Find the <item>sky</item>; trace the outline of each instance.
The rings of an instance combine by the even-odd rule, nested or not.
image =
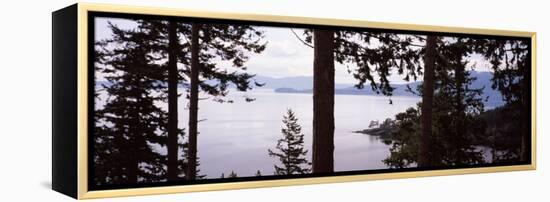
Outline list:
[[[283,77],[308,76],[313,76],[313,49],[303,44],[292,32],[290,28],[274,27],[262,27],[256,28],[263,31],[265,35],[263,41],[267,43],[266,49],[260,54],[249,53],[249,60],[245,64],[248,72],[253,74],[278,78]],[[95,39],[98,40],[110,38],[112,33],[108,27],[108,21],[124,29],[131,29],[136,28],[137,24],[130,20],[115,18],[107,18],[99,17],[95,19]],[[346,65],[335,63],[335,82],[342,84],[353,84],[358,83],[349,72]],[[490,71],[489,63],[483,59],[478,55],[473,55],[467,69],[471,69],[475,65],[475,71]],[[390,82],[397,84],[406,82],[395,71],[389,78]],[[229,62],[218,62],[218,67],[231,69]],[[303,29],[293,29],[300,37],[303,33]],[[349,65],[350,70],[357,67],[353,65]],[[419,81],[422,81],[420,76]]]

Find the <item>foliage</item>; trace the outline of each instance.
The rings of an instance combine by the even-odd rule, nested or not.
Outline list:
[[[236,178],[239,176],[232,170],[230,174],[229,173],[228,178]]]
[[[519,122],[521,115],[520,109],[509,104],[504,106],[489,110],[482,114],[481,117],[487,124],[485,135],[486,137],[479,140],[478,144],[491,148],[492,162],[516,162],[520,160],[521,146],[519,143],[521,142],[521,123]]]
[[[166,135],[166,121],[167,112],[153,103],[164,101],[164,96],[158,95],[162,89],[162,78],[163,66],[154,63],[149,59],[151,46],[140,42],[149,36],[141,30],[122,30],[111,24],[110,28],[113,33],[113,39],[101,41],[96,44],[96,55],[98,59],[95,64],[96,72],[103,74],[109,85],[102,86],[107,95],[106,104],[101,108],[96,110],[94,132],[94,180],[98,185],[107,184],[146,182],[155,182],[163,179],[165,158],[154,149],[154,145],[164,146]],[[180,136],[184,135],[184,131],[180,129]],[[98,102],[99,97],[95,97]]]
[[[277,158],[281,164],[279,165],[274,165],[275,171],[275,175],[282,175],[303,174],[311,172],[310,166],[311,164],[306,158],[308,150],[305,150],[303,146],[304,142],[304,136],[301,132],[301,127],[298,123],[298,118],[295,117],[294,112],[290,109],[288,109],[286,115],[283,116],[283,121],[284,126],[281,130],[283,137],[277,141],[277,145],[275,150],[268,149],[269,156]]]
[[[447,39],[445,44],[438,48],[439,55],[435,86],[434,102],[432,112],[432,133],[430,139],[430,158],[433,166],[458,165],[471,165],[485,162],[481,150],[473,144],[485,134],[486,123],[480,116],[484,111],[482,99],[482,89],[473,89],[468,86],[476,79],[470,77],[469,72],[464,70],[468,61],[463,58],[472,52],[467,40],[460,38]],[[385,142],[391,145],[389,157],[383,162],[393,168],[401,168],[416,164],[421,131],[420,120],[420,105],[416,108],[411,108],[403,113],[397,114],[395,122],[397,128],[392,134],[392,140]]]
[[[426,39],[416,35],[407,35],[392,33],[385,33],[369,31],[344,30],[334,32],[335,36],[335,46],[334,53],[336,62],[346,65],[349,71],[358,82],[355,87],[362,90],[367,82],[376,93],[391,96],[394,89],[390,84],[389,76],[394,73],[405,76],[402,78],[406,81],[417,80],[420,73],[421,75],[421,59],[423,52],[421,43]],[[311,46],[313,37],[312,30],[306,29],[304,33],[305,38],[304,42]],[[350,70],[350,66],[355,66],[356,68]]]

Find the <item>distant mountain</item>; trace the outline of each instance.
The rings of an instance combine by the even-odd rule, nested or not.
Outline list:
[[[275,89],[280,88],[291,88],[299,90],[313,89],[313,77],[309,76],[305,76],[287,77],[277,78],[259,75],[258,75],[253,78],[256,82],[261,83],[266,85],[261,88]],[[350,84],[336,84],[335,88],[343,88],[348,87],[353,85]]]
[[[100,81],[95,81],[95,87],[98,88],[102,88],[104,86],[108,87],[114,84],[109,81],[105,80],[98,80]],[[186,88],[190,85],[187,83],[179,83],[178,86],[178,88]],[[167,84],[162,82],[158,82],[156,83],[160,86],[164,86],[163,85],[167,87]]]
[[[255,88],[273,89],[277,93],[312,93],[313,78],[309,76],[285,77],[279,78],[258,75],[252,78],[258,83],[265,84],[264,86]],[[470,71],[470,76],[476,78],[469,87],[476,89],[483,88],[483,97],[485,105],[490,108],[498,106],[505,105],[500,92],[491,88],[492,82],[491,80],[493,76],[491,72],[484,72]],[[372,90],[370,85],[365,85],[364,89],[358,89],[352,84],[337,84],[335,86],[335,94],[352,95],[367,95],[382,96],[381,94],[377,94]],[[417,86],[422,82],[412,82],[405,84],[392,84],[391,86],[395,88],[393,92],[393,96],[417,96],[414,94],[407,91],[407,85],[416,92]],[[96,87],[103,85],[109,86],[111,84],[106,81],[96,81]],[[179,85],[180,88],[187,87],[187,83],[183,83]],[[231,89],[235,85],[229,85]],[[210,82],[214,83],[214,81],[206,81]]]
[[[273,79],[269,77],[257,76],[258,81],[265,81],[266,85],[265,88],[273,88],[276,93],[312,93],[312,77],[290,77]],[[500,92],[491,88],[492,82],[491,80],[493,76],[491,72],[484,72],[470,71],[470,76],[476,78],[469,87],[475,89],[483,88],[483,100],[486,106],[487,107],[491,108],[504,105]],[[369,84],[362,89],[358,89],[351,84],[335,84],[335,94],[352,95],[366,95],[383,96],[373,91]],[[394,88],[393,95],[396,96],[416,96],[416,95],[408,91],[408,87],[416,92],[418,85],[422,82],[410,82],[412,83],[400,84],[394,84],[390,85]],[[273,81],[272,85],[268,84]]]
[[[350,95],[381,95],[383,94],[378,94],[374,91],[372,89],[370,85],[366,85],[363,89],[359,89],[354,86],[350,84],[347,85],[343,84],[339,84],[342,86],[347,86],[342,88],[335,88],[335,94]],[[413,82],[406,84],[396,84],[391,86],[396,89],[394,89],[392,94],[395,96],[415,96],[414,94],[408,91],[407,85],[416,92],[417,85],[421,82]],[[278,93],[312,93],[312,89],[302,89],[298,90],[293,88],[284,87],[282,88],[276,88],[274,91]]]

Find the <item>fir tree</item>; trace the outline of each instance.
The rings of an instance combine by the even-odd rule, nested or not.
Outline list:
[[[391,139],[383,142],[390,145],[390,154],[387,158],[383,160],[383,163],[387,165],[391,168],[405,168],[415,164],[418,160],[418,155],[421,132],[420,109],[420,102],[416,108],[409,108],[404,112],[396,114],[394,124],[396,127],[391,133]]]
[[[484,111],[484,105],[482,100],[483,88],[476,89],[470,86],[477,79],[470,76],[470,72],[466,70],[466,65],[470,62],[465,58],[472,53],[472,45],[470,40],[460,37],[452,38],[447,39],[446,46],[440,50],[441,54],[447,61],[440,62],[447,64],[441,68],[437,85],[438,93],[434,104],[438,105],[438,112],[441,113],[434,122],[439,122],[439,130],[444,142],[448,142],[445,149],[448,153],[447,158],[441,160],[444,164],[457,165],[470,165],[484,162],[482,152],[477,150],[474,146],[474,142],[484,136],[485,126],[485,121],[479,117]]]
[[[389,157],[385,159],[384,163],[393,168],[399,168],[408,167],[416,163],[419,166],[468,165],[483,163],[484,159],[481,152],[475,148],[475,142],[485,134],[485,122],[480,116],[484,111],[484,106],[482,100],[482,89],[470,88],[474,80],[466,69],[467,60],[464,58],[473,52],[471,41],[461,38],[447,38],[438,43],[446,43],[436,48],[438,57],[435,62],[436,66],[435,73],[433,103],[430,110],[426,112],[422,108],[426,106],[424,98],[417,108],[410,108],[406,112],[397,114],[395,122],[396,128],[392,133],[392,139],[386,142],[391,145]],[[430,132],[426,134],[424,130],[425,124],[422,113],[430,113]],[[429,153],[425,154],[419,153],[425,150],[426,144],[429,145]],[[420,93],[424,94],[425,87],[419,86]],[[424,162],[420,162],[420,157],[424,158]]]
[[[419,144],[418,159],[418,167],[428,166],[432,166],[434,159],[430,157],[433,151],[433,139],[432,128],[433,120],[432,122],[433,114],[433,101],[435,73],[436,57],[437,41],[437,37],[433,36],[427,36],[425,52],[424,59],[424,76],[422,94],[422,106],[421,111],[422,131],[420,140]]]
[[[159,81],[162,77],[162,66],[154,63],[149,59],[150,53],[150,46],[141,42],[147,39],[147,34],[140,29],[130,30],[123,30],[110,23],[109,27],[113,33],[112,39],[96,42],[96,72],[103,74],[108,83],[101,85],[107,95],[106,103],[103,107],[96,109],[96,120],[94,138],[94,176],[96,184],[117,184],[147,182],[156,182],[164,179],[165,171],[164,166],[165,158],[152,148],[154,144],[165,145],[166,117],[166,112],[153,103],[162,101],[164,97],[153,95],[162,91],[162,85]],[[180,131],[182,136],[184,131]]]
[[[401,35],[390,33],[382,33],[361,31],[341,30],[336,31],[317,29],[313,30],[307,29],[304,31],[305,39],[300,39],[298,35],[294,33],[304,44],[314,49],[314,71],[313,106],[314,110],[313,123],[313,141],[312,150],[313,172],[318,173],[333,172],[334,166],[334,63],[337,62],[348,66],[348,70],[358,81],[355,87],[362,90],[367,82],[375,92],[391,96],[393,91],[388,78],[391,72],[395,69],[398,73],[403,75],[406,81],[417,79],[417,75],[420,71],[420,55],[422,46],[413,42],[423,42],[424,38],[412,35]],[[356,66],[353,70],[350,65]]]
[[[334,38],[334,32],[327,30],[314,30],[314,43],[313,80],[313,145],[312,147],[313,153],[312,157],[313,161],[313,170],[317,173],[333,172],[334,168],[334,92],[334,49],[335,45]],[[276,174],[292,174],[294,168],[288,167],[294,165],[290,162],[283,162],[287,172],[276,169]]]
[[[310,164],[306,157],[308,151],[304,149],[303,145],[304,141],[304,136],[301,132],[301,127],[298,123],[298,119],[295,117],[294,112],[290,109],[288,109],[286,115],[283,116],[283,121],[282,121],[284,125],[281,131],[283,138],[279,139],[275,151],[270,149],[268,150],[269,156],[277,158],[281,164],[279,165],[274,165],[275,171],[275,175],[283,175],[302,174],[311,173]]]
[[[237,178],[238,177],[237,173],[236,173],[232,170],[230,174],[229,173],[228,178]]]
[[[167,147],[167,180],[172,181],[177,180],[180,176],[180,171],[178,168],[178,155],[180,148],[178,142],[178,94],[177,89],[179,73],[177,66],[177,57],[179,45],[177,31],[177,23],[174,21],[168,21],[168,60],[167,64],[168,74],[168,93],[168,124]]]
[[[231,83],[236,86],[237,90],[244,91],[249,90],[254,86],[261,86],[262,84],[253,81],[254,75],[246,73],[245,63],[248,59],[247,52],[258,53],[264,51],[266,43],[262,42],[263,33],[252,26],[243,25],[190,23],[182,21],[167,21],[137,20],[138,26],[148,36],[141,42],[149,45],[151,53],[149,58],[166,67],[162,79],[170,78],[167,87],[163,92],[167,98],[169,103],[168,134],[168,171],[170,171],[168,178],[175,181],[174,174],[179,178],[183,176],[191,180],[197,178],[198,168],[198,159],[196,155],[198,116],[198,92],[201,91],[211,96],[213,101],[231,103],[233,100],[223,98],[229,93],[228,87]],[[177,126],[177,84],[182,84],[188,88],[186,97],[189,101],[189,141],[182,141],[178,138],[179,150],[175,149],[175,130]],[[221,67],[217,64],[221,61],[229,61],[233,65]],[[177,156],[177,169],[186,169],[174,171],[174,164]],[[185,155],[183,159],[179,155],[182,151]],[[246,101],[252,101],[252,98],[245,98]],[[182,148],[183,143],[187,146]]]
[[[502,152],[508,155],[504,161],[516,160],[529,161],[531,153],[531,126],[527,120],[530,118],[531,108],[531,75],[530,50],[529,41],[516,39],[512,40],[504,39],[485,39],[485,40],[475,40],[475,51],[485,57],[490,63],[494,74],[492,88],[500,91],[507,106],[500,109],[507,111],[511,114],[519,113],[516,119],[523,120],[519,124],[521,140],[519,153],[514,151],[515,145],[509,145],[511,150]],[[510,134],[500,138],[514,139],[514,133],[504,132],[499,134]],[[512,123],[509,128],[513,131],[515,126]]]
[[[258,177],[262,176],[261,172],[259,171],[261,170],[257,170],[256,174],[254,175],[257,177]]]
[[[189,115],[189,151],[188,153],[189,165],[186,173],[196,173],[196,162],[198,127],[198,95],[200,90],[210,95],[214,96],[213,100],[219,102],[232,102],[232,100],[222,98],[228,94],[228,84],[234,84],[239,91],[244,91],[249,90],[254,86],[259,86],[263,85],[256,82],[250,84],[251,80],[254,76],[245,72],[246,68],[245,63],[248,59],[247,53],[261,53],[265,48],[266,43],[262,42],[263,33],[252,26],[242,25],[207,24],[194,23],[190,25],[191,34],[187,36],[191,48],[189,62],[184,62],[184,64],[190,64]],[[236,71],[231,72],[217,65],[217,60],[230,61],[233,67]],[[187,179],[191,180],[195,179],[195,174],[188,174]],[[245,98],[246,102],[254,99]]]

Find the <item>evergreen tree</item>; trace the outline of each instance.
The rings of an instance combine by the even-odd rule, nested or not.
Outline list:
[[[510,145],[511,151],[504,151],[509,158],[505,161],[513,160],[513,156],[517,156],[517,160],[526,161],[530,160],[531,139],[531,126],[528,121],[531,114],[531,69],[529,44],[529,40],[511,39],[487,39],[485,40],[476,40],[475,52],[481,54],[491,63],[491,67],[494,73],[492,88],[500,91],[507,106],[500,109],[507,111],[511,114],[519,114],[516,118],[520,120],[519,125],[521,132],[519,133],[521,137],[519,153],[512,155],[509,154],[514,151],[515,146]],[[508,125],[507,127],[513,130],[514,125]],[[514,138],[508,135],[500,138]],[[508,131],[500,134],[511,134]]]
[[[425,53],[424,60],[424,75],[422,95],[422,111],[421,116],[422,126],[422,130],[419,147],[418,158],[418,166],[420,167],[433,165],[433,159],[429,157],[432,153],[433,140],[432,133],[432,114],[434,86],[434,76],[435,72],[436,58],[437,38],[434,36],[427,36]]]
[[[130,30],[123,30],[110,23],[109,27],[113,33],[112,39],[96,42],[96,72],[103,74],[108,83],[101,85],[108,97],[105,105],[101,108],[96,109],[96,114],[94,140],[94,179],[97,184],[122,184],[144,182],[155,182],[164,179],[165,171],[164,166],[165,158],[153,149],[153,144],[164,145],[166,141],[166,112],[153,103],[163,101],[164,97],[153,95],[160,92],[162,88],[162,66],[154,63],[149,58],[151,52],[148,44],[140,43],[148,38],[147,33],[140,29]]]
[[[421,103],[420,102],[416,108],[409,108],[404,112],[396,114],[394,124],[396,127],[391,133],[391,140],[386,140],[383,142],[390,145],[390,155],[382,161],[391,168],[405,168],[415,164],[418,160],[418,153],[421,134],[420,107]]]
[[[261,53],[265,48],[266,43],[262,42],[263,32],[252,26],[223,24],[204,24],[179,21],[157,21],[141,20],[137,22],[142,29],[146,29],[150,39],[142,41],[150,45],[151,49],[158,54],[154,54],[156,62],[168,60],[168,69],[166,77],[170,80],[166,94],[168,94],[170,125],[168,155],[171,159],[168,171],[174,166],[174,156],[178,156],[178,150],[175,150],[173,129],[177,127],[177,91],[177,84],[182,84],[188,88],[186,97],[189,101],[189,140],[186,144],[188,148],[184,159],[179,159],[178,167],[184,166],[185,170],[177,172],[181,178],[181,173],[194,173],[192,174],[185,174],[186,178],[192,180],[197,177],[198,158],[196,156],[198,117],[198,99],[199,90],[211,96],[213,101],[231,103],[233,100],[223,98],[229,93],[228,88],[231,84],[236,86],[237,90],[242,91],[250,90],[254,86],[259,86],[263,84],[252,82],[254,75],[246,73],[245,63],[248,59],[247,53]],[[228,67],[220,67],[217,63],[221,61],[229,61],[232,65]],[[245,98],[246,101],[252,101],[252,98]],[[178,59],[174,65],[174,57]],[[181,64],[181,68],[178,69],[177,64]]]
[[[305,156],[306,156],[308,151],[304,149],[303,145],[304,141],[304,136],[301,132],[301,127],[298,123],[298,120],[295,116],[292,110],[288,109],[286,115],[283,116],[283,121],[282,121],[284,125],[281,131],[283,138],[279,139],[275,151],[270,149],[268,150],[269,156],[277,158],[280,161],[281,165],[274,165],[275,171],[275,175],[284,175],[301,174],[310,173],[311,171],[310,167],[311,163],[309,163]]]
[[[238,177],[236,173],[232,170],[230,174],[229,173],[228,178],[237,178]]]
[[[254,175],[257,177],[258,177],[262,176],[261,172],[259,171],[261,170],[257,170],[256,174]]]
[[[149,53],[147,56],[147,60],[162,67],[161,69],[157,69],[159,75],[157,83],[162,84],[160,94],[163,97],[162,102],[168,103],[167,122],[167,126],[166,130],[167,136],[162,146],[166,146],[167,152],[165,163],[166,165],[166,179],[172,181],[182,179],[185,175],[183,168],[187,168],[187,159],[180,155],[188,146],[183,135],[183,129],[178,127],[177,110],[177,102],[178,96],[177,86],[181,83],[186,81],[186,78],[182,76],[184,70],[178,69],[177,65],[180,60],[179,58],[183,51],[186,51],[185,46],[180,43],[181,34],[178,33],[179,27],[179,23],[175,21],[149,20],[135,19],[139,32],[125,31],[125,35],[129,36],[136,35],[142,35],[140,43],[147,46]]]
[[[253,84],[249,83],[254,76],[244,72],[247,68],[244,65],[248,58],[247,53],[261,53],[265,48],[266,43],[262,43],[263,33],[252,26],[242,25],[212,24],[203,24],[193,23],[191,26],[191,32],[190,39],[191,43],[190,72],[190,92],[189,96],[190,100],[189,111],[189,151],[188,155],[189,163],[187,173],[196,173],[196,159],[198,127],[198,97],[199,89],[208,94],[214,96],[214,100],[220,102],[232,102],[232,100],[222,99],[228,92],[227,88],[230,83],[235,85],[238,91],[244,91],[249,90],[254,86],[259,86],[263,85],[256,82]],[[229,72],[225,69],[219,68],[215,61],[219,59],[223,61],[231,61],[233,68],[237,68],[240,71]],[[195,179],[195,174],[188,174],[187,179],[191,180]],[[246,97],[245,101],[251,101],[252,99]]]
[[[168,109],[168,126],[167,149],[167,180],[172,181],[177,180],[179,176],[178,161],[178,151],[180,150],[178,142],[178,93],[177,89],[178,83],[178,76],[179,74],[177,66],[177,58],[179,43],[177,32],[177,23],[174,21],[169,21],[168,24]]]
[[[191,40],[191,67],[189,97],[189,121],[188,123],[190,136],[189,137],[189,143],[190,147],[187,155],[189,160],[189,165],[187,168],[187,173],[195,173],[197,168],[196,162],[197,156],[196,157],[197,149],[198,123],[198,90],[199,74],[200,70],[199,61],[198,54],[199,56],[199,33],[200,25],[194,23],[191,27],[192,31]],[[195,180],[195,175],[187,175],[187,180]]]
[[[406,112],[397,114],[395,122],[396,128],[392,133],[392,140],[385,142],[391,145],[389,157],[383,162],[393,168],[400,168],[407,167],[415,163],[420,166],[465,165],[484,163],[482,152],[475,148],[475,142],[485,134],[485,122],[480,116],[484,111],[484,106],[482,100],[482,89],[475,89],[470,87],[475,78],[470,77],[469,72],[465,70],[468,62],[465,58],[472,53],[471,41],[461,38],[447,38],[439,43],[446,43],[437,49],[437,54],[434,85],[435,90],[432,107],[430,111],[431,117],[430,132],[427,140],[423,140],[425,134],[424,129],[424,119],[422,115],[425,99],[415,108],[410,108]],[[420,154],[427,141],[430,151],[425,155]],[[421,156],[428,160],[429,164],[423,164],[419,161]],[[420,91],[423,95],[425,87],[419,86]]]
[[[168,130],[166,142],[167,152],[167,180],[172,181],[182,179],[187,176],[186,172],[188,167],[187,151],[189,146],[188,142],[182,136],[178,135],[180,130],[178,126],[178,100],[180,96],[178,92],[178,86],[182,85],[186,87],[189,79],[185,76],[189,70],[178,68],[178,64],[188,64],[186,56],[189,51],[189,44],[182,43],[182,38],[189,34],[188,27],[186,24],[173,20],[167,21],[143,20],[137,20],[138,27],[148,33],[149,38],[141,42],[149,45],[153,54],[151,59],[165,66],[164,72],[164,76],[168,81],[163,92],[166,97],[168,105]]]
[[[379,33],[375,32],[343,30],[339,31],[321,30],[311,30],[304,30],[305,40],[299,39],[306,45],[314,49],[314,76],[313,101],[314,105],[313,128],[313,172],[317,173],[328,172],[333,172],[334,166],[334,62],[347,65],[352,64],[358,68],[351,70],[348,65],[348,70],[358,81],[356,88],[364,88],[364,84],[368,82],[375,92],[391,96],[393,89],[390,85],[388,78],[392,70],[396,69],[399,74],[403,74],[406,81],[417,79],[417,75],[420,70],[420,49],[423,45],[414,44],[415,41],[423,41],[421,37],[410,35],[401,35],[390,33]],[[372,75],[373,71],[377,75]]]
[[[486,111],[481,117],[487,124],[486,131],[486,139],[481,143],[491,148],[492,157],[491,162],[495,163],[504,162],[519,162],[522,148],[522,121],[518,121],[521,116],[521,109],[512,106],[508,104],[491,110]]]
[[[433,120],[439,123],[441,134],[448,144],[444,151],[449,151],[448,158],[444,159],[445,164],[460,165],[470,165],[484,162],[482,152],[477,150],[474,146],[474,142],[479,139],[484,135],[485,127],[485,122],[480,116],[484,111],[484,105],[482,100],[483,88],[477,89],[471,87],[472,82],[477,79],[470,76],[470,72],[465,69],[469,61],[464,58],[472,53],[472,41],[461,37],[447,39],[447,45],[440,50],[441,56],[447,60],[440,63],[446,63],[441,69],[437,85],[438,93],[435,103],[438,107],[441,115],[435,116],[440,120]]]
[[[335,45],[334,38],[334,32],[326,30],[314,30],[314,60],[313,64],[314,68],[313,79],[313,148],[313,171],[319,173],[332,172],[334,169],[334,85],[334,49]],[[276,166],[276,174],[293,174],[292,167],[286,167],[293,164],[285,165],[287,172],[279,171]]]

